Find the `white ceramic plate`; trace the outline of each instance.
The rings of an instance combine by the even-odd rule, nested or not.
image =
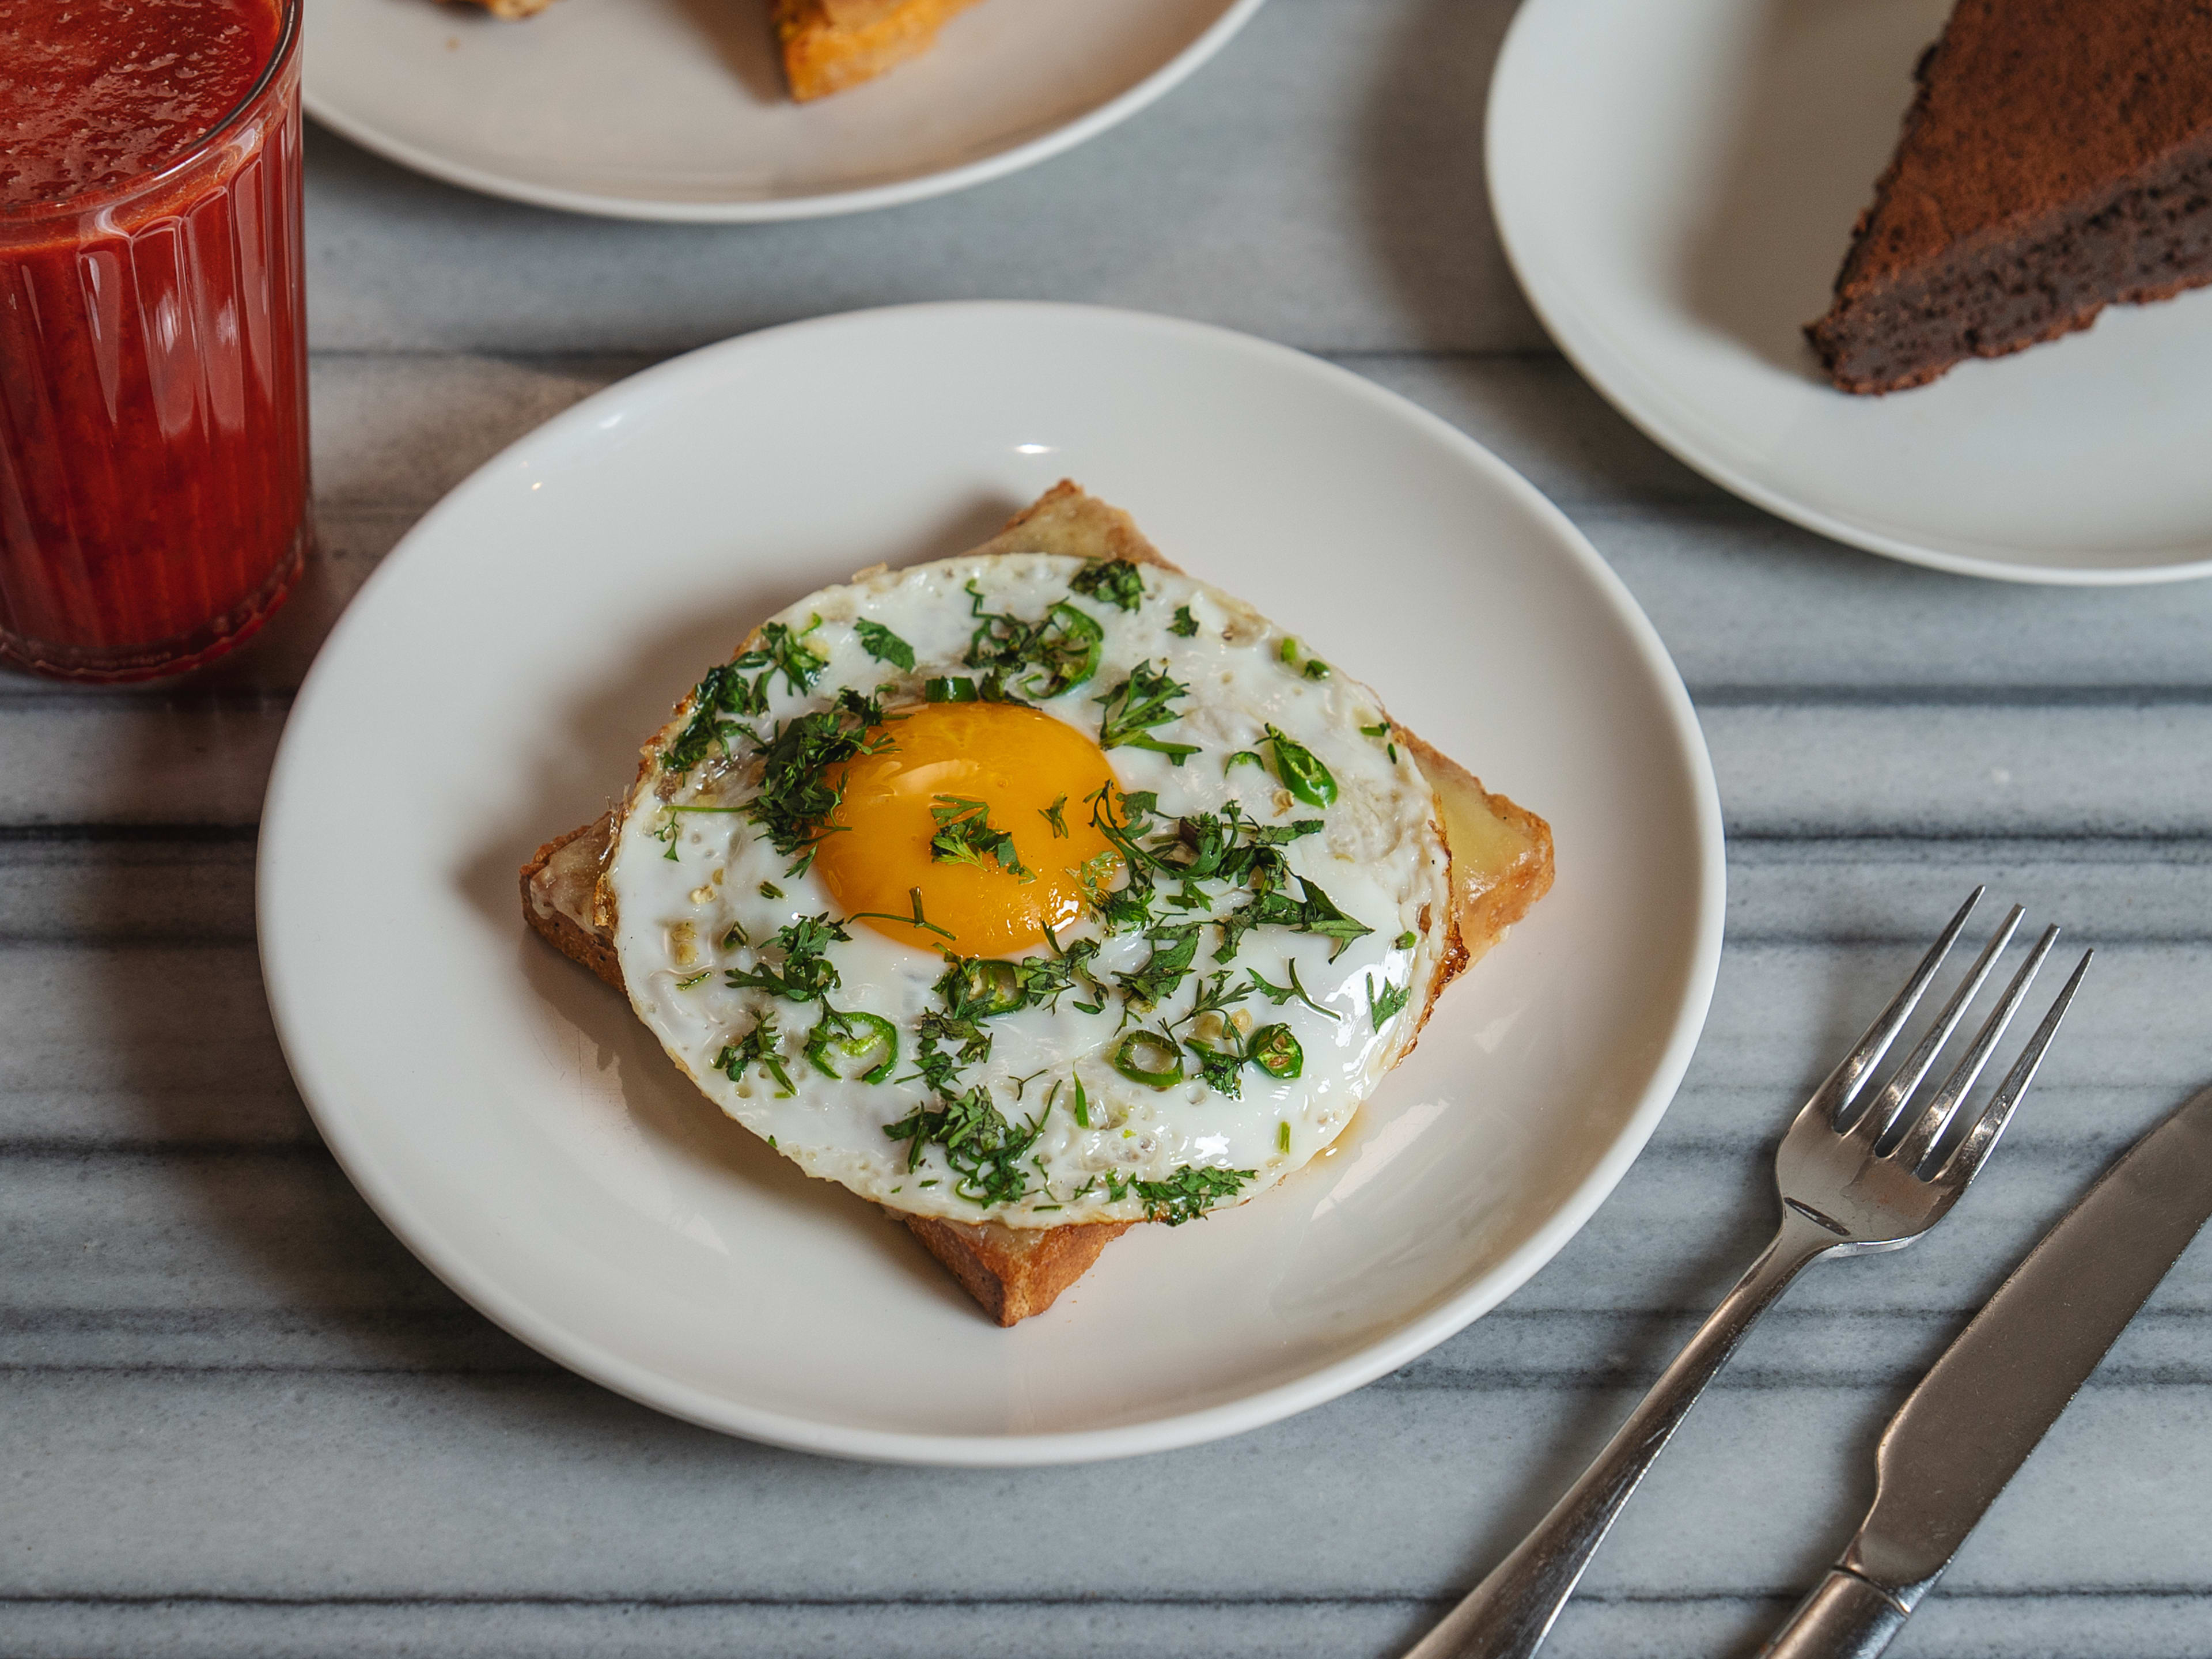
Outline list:
[[[1724,882],[1717,799],[1694,714],[1661,644],[1625,590],[1568,521],[1503,464],[1443,422],[1352,375],[1288,349],[1195,325],[1079,307],[969,304],[872,312],[774,330],[685,356],[590,398],[488,464],[415,528],[341,618],[299,696],[272,776],[259,848],[264,972],[288,1059],[328,1144],[382,1217],[452,1286],[525,1340],[607,1386],[693,1421],[806,1449],[915,1462],[1025,1464],[1149,1452],[1249,1428],[1328,1399],[1401,1364],[1494,1305],[1559,1249],[1615,1183],[1662,1114],[1700,1030],[1717,962]],[[1046,1315],[1000,1331],[897,1225],[837,1187],[807,1180],[698,1096],[614,993],[524,930],[515,870],[539,842],[594,816],[633,775],[637,743],[760,617],[866,564],[941,556],[969,546],[1063,475],[1127,507],[1171,559],[1252,600],[1382,692],[1395,714],[1556,826],[1558,887],[1508,942],[1446,995],[1421,1042],[1328,1157],[1256,1201],[1190,1225],[1133,1231]]]
[[[1966,363],[1931,386],[1878,398],[1851,398],[1828,386],[1799,326],[1824,311],[1853,225],[1895,143],[1917,55],[1940,32],[1951,0],[1527,0],[1511,28],[1492,84],[1488,129],[1489,185],[1503,240],[1531,301],[1561,348],[1603,394],[1657,442],[1742,498],[1834,538],[1916,563],[1986,577],[2077,584],[2141,583],[2212,573],[2212,291],[2154,306],[2112,308],[2091,331],[2004,359]]]
[[[763,0],[562,0],[531,20],[505,24],[469,5],[429,0],[306,0],[304,101],[312,115],[350,139],[404,166],[469,188],[552,208],[630,218],[730,222],[814,216],[892,205],[981,183],[1058,154],[1142,108],[1196,69],[1258,9],[1259,0],[989,0],[947,23],[933,52],[876,82],[802,107],[787,95]]]

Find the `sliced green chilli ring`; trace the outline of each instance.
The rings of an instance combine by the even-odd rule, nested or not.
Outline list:
[[[1024,1006],[1027,1000],[1018,966],[1011,961],[991,958],[971,959],[963,964],[960,988],[963,1006],[975,1014],[988,1017],[1013,1012]]]
[[[1267,740],[1273,748],[1277,773],[1283,784],[1296,798],[1315,806],[1326,807],[1336,801],[1339,787],[1325,764],[1304,745],[1271,725],[1265,727]]]
[[[1272,1077],[1286,1081],[1301,1077],[1303,1067],[1303,1048],[1287,1024],[1277,1024],[1260,1028],[1253,1033],[1247,1045],[1247,1058]]]
[[[1179,1046],[1158,1033],[1141,1030],[1127,1034],[1112,1049],[1109,1058],[1115,1069],[1127,1079],[1164,1090],[1183,1079],[1185,1073],[1183,1056]],[[1157,1068],[1145,1064],[1146,1055],[1155,1059],[1164,1055],[1169,1064]]]
[[[887,1018],[863,1012],[847,1012],[817,1023],[804,1047],[805,1055],[817,1070],[834,1079],[845,1077],[830,1060],[833,1052],[848,1060],[858,1060],[880,1048],[884,1056],[878,1063],[858,1073],[861,1080],[873,1085],[886,1081],[896,1066],[898,1049],[896,1027]],[[845,1035],[836,1035],[836,1028],[844,1026]]]
[[[930,703],[979,702],[977,684],[972,678],[962,676],[932,677],[924,682],[925,701]]]

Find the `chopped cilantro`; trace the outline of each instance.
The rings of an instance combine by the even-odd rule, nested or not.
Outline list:
[[[710,975],[712,968],[700,969],[697,973],[675,981],[676,988],[682,989],[693,988]]]
[[[1056,696],[1088,681],[1097,671],[1104,630],[1096,620],[1071,604],[1058,601],[1036,623],[984,611],[981,588],[970,580],[971,614],[979,621],[963,659],[968,667],[988,671],[982,696],[994,701],[993,688],[1030,670],[1018,687],[1024,696],[1042,700]]]
[[[1324,1006],[1313,1000],[1300,983],[1295,961],[1286,961],[1289,983],[1285,986],[1278,986],[1267,981],[1255,969],[1247,970],[1255,988],[1279,1008],[1293,997],[1311,1009],[1334,1021],[1341,1019],[1341,1014]]]
[[[1196,745],[1169,743],[1152,736],[1150,729],[1181,718],[1169,704],[1187,694],[1188,688],[1146,663],[1139,663],[1128,677],[1104,696],[1092,700],[1103,706],[1099,741],[1102,750],[1127,745],[1165,754],[1176,766],[1199,750]]]
[[[1139,608],[1146,592],[1136,565],[1123,559],[1090,562],[1070,580],[1071,590],[1110,603],[1125,611],[1133,612]]]
[[[1064,793],[1057,798],[1049,807],[1038,809],[1039,815],[1044,817],[1052,830],[1055,837],[1063,839],[1069,838],[1070,835],[1063,816],[1067,797]]]
[[[1111,1191],[1117,1184],[1110,1174],[1108,1178],[1111,1195],[1117,1199],[1132,1190],[1145,1205],[1147,1218],[1173,1226],[1202,1218],[1210,1208],[1235,1195],[1256,1176],[1256,1171],[1229,1170],[1204,1166],[1184,1165],[1177,1167],[1169,1179],[1159,1182],[1138,1180],[1122,1183],[1122,1191]]]
[[[750,1064],[759,1063],[775,1079],[786,1098],[793,1093],[793,1085],[777,1053],[778,1032],[772,1017],[763,1017],[744,1037],[726,1044],[712,1062],[734,1084],[742,1082]]]
[[[1199,630],[1199,624],[1187,605],[1176,607],[1173,620],[1169,626],[1169,632],[1179,637],[1188,638],[1195,636]]]
[[[1002,872],[1013,875],[1024,884],[1034,882],[1036,875],[1021,864],[1011,833],[989,826],[988,803],[969,798],[947,795],[933,795],[931,812],[937,829],[929,843],[933,860],[960,863],[982,868],[985,857],[990,858]]]
[[[1371,974],[1365,981],[1370,1000],[1371,1018],[1374,1028],[1379,1032],[1386,1022],[1407,1006],[1410,999],[1410,987],[1399,987],[1385,981],[1378,994]]]
[[[1197,951],[1202,923],[1188,923],[1152,929],[1146,935],[1152,949],[1141,969],[1115,975],[1133,1006],[1148,1011],[1173,994],[1190,972]]]
[[[842,784],[831,785],[825,774],[838,763],[894,746],[889,734],[879,730],[885,720],[880,700],[863,697],[848,688],[841,691],[836,706],[784,722],[760,750],[763,770],[759,792],[745,806],[746,816],[766,832],[775,851],[786,856],[808,851],[835,827],[823,824],[842,799]]]
[[[925,915],[921,890],[917,887],[908,890],[912,909],[910,915],[902,915],[893,913],[855,913],[846,920],[878,919],[903,922],[938,935],[950,943],[957,938],[953,932],[928,921]]]
[[[758,891],[764,899],[779,899],[785,896],[783,890],[763,879],[758,885]]]
[[[928,1147],[939,1147],[957,1178],[953,1189],[959,1196],[982,1207],[1018,1201],[1029,1189],[1029,1175],[1020,1164],[1041,1130],[1041,1120],[1016,1127],[992,1103],[987,1089],[980,1085],[959,1096],[946,1096],[937,1107],[917,1105],[902,1120],[884,1126],[887,1138],[908,1142],[908,1172],[918,1169]]]
[[[1411,930],[1407,930],[1399,934],[1394,943],[1395,948],[1402,950],[1413,948],[1418,941],[1416,933]]]
[[[915,662],[913,647],[889,628],[872,620],[860,619],[855,623],[855,631],[864,649],[872,659],[889,663],[903,671],[912,672]]]
[[[778,929],[769,943],[783,955],[780,966],[760,958],[752,971],[734,969],[725,970],[725,982],[732,988],[761,988],[781,998],[795,1002],[819,1000],[842,983],[838,971],[825,954],[830,943],[851,938],[841,924],[830,921],[825,915],[801,918]]]

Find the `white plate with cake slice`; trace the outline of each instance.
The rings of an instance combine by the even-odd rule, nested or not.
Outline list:
[[[1850,396],[1830,385],[1802,329],[1829,307],[1832,283],[1913,100],[1915,62],[1944,29],[1950,0],[1528,0],[1510,32],[1491,87],[1487,143],[1491,194],[1504,248],[1553,339],[1599,391],[1658,443],[1742,498],[1837,540],[1938,569],[2013,580],[2086,585],[2154,582],[2212,573],[2212,289],[2151,305],[2113,305],[2087,330],[2003,357],[1966,361],[1931,384],[1882,396]]]
[[[1349,373],[1286,349],[1196,324],[1071,307],[951,304],[859,313],[775,329],[679,357],[586,400],[484,466],[408,534],[343,616],[301,690],[273,771],[260,844],[259,921],[265,981],[285,1054],[327,1144],[384,1219],[445,1281],[505,1328],[590,1378],[683,1419],[792,1447],[854,1456],[962,1464],[1039,1463],[1146,1453],[1243,1431],[1326,1401],[1403,1364],[1501,1301],[1561,1248],[1615,1185],[1662,1115],[1696,1042],[1715,979],[1724,902],[1721,820],[1709,761],[1682,684],[1637,605],[1578,532],[1525,481],[1446,423]],[[695,1087],[617,992],[526,927],[516,873],[541,842],[605,811],[674,702],[762,619],[866,566],[904,567],[969,549],[1063,477],[1127,510],[1167,559],[1262,610],[1411,729],[1551,823],[1557,881],[1510,936],[1444,991],[1419,1041],[1321,1154],[1249,1201],[1181,1225],[1138,1224],[1043,1312],[1000,1329],[904,1228],[833,1181],[811,1179]]]
[[[565,210],[635,219],[732,222],[837,215],[898,204],[980,184],[1050,157],[1119,123],[1176,85],[1219,49],[1261,6],[1255,0],[978,0],[944,22],[931,49],[864,83],[799,104],[791,97],[767,0],[560,0],[512,22],[459,0],[306,0],[304,100],[311,115],[350,140],[412,169],[475,191]]]

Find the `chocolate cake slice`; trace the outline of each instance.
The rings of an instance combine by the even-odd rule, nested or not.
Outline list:
[[[1999,356],[2089,325],[2105,305],[2160,300],[2212,280],[2212,0],[1960,0],[1944,33],[1916,68],[1918,91],[1894,155],[1859,220],[1827,313],[1806,330],[1835,385],[1850,393],[1880,393],[1927,384],[1969,356]]]

